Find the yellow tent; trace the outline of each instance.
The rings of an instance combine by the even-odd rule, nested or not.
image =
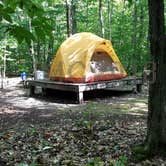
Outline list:
[[[58,50],[51,66],[50,72],[49,76],[51,80],[54,80],[70,82],[90,82],[104,80],[119,79],[127,76],[127,74],[120,62],[114,50],[110,41],[106,40],[95,35],[91,33],[83,32],[82,33],[78,33],[70,37],[65,41],[63,42]]]

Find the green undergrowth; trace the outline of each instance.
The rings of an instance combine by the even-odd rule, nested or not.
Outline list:
[[[133,147],[132,148],[132,154],[133,158],[137,161],[142,161],[150,157],[149,156],[147,149],[146,150],[145,145],[137,145]]]
[[[98,114],[94,116],[99,116],[110,113],[119,114],[127,114],[134,113],[145,114],[147,109],[147,98],[142,98],[140,99],[127,100],[119,101],[118,102],[118,98],[117,101],[107,102],[88,102],[85,105],[77,107],[77,106],[72,108],[72,111],[75,112],[81,111],[82,112],[91,111],[91,113],[95,112],[95,114]]]
[[[115,160],[110,160],[109,162],[109,166],[127,166],[128,162],[128,158],[124,155],[123,156],[119,156],[119,158]],[[104,161],[102,161],[100,157],[97,157],[93,159],[89,159],[87,163],[84,165],[82,166],[104,166],[104,164],[105,166]]]

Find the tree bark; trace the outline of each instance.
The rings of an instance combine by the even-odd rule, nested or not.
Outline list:
[[[30,47],[29,51],[32,58],[32,62],[33,68],[34,79],[36,79],[36,71],[37,69],[36,64],[35,53],[34,48],[34,44],[33,40],[31,40]],[[29,17],[29,29],[31,33],[32,31],[32,27],[31,20]]]
[[[104,39],[105,35],[105,31],[104,24],[103,11],[102,7],[103,3],[102,5],[102,0],[99,0],[99,18],[100,24],[101,34]]]
[[[72,27],[72,34],[78,33],[77,32],[77,26],[76,13],[76,0],[72,0],[71,3],[71,11],[72,25],[71,23]]]
[[[66,0],[66,17],[67,31],[67,35],[68,37],[71,36],[71,24],[70,13],[70,9],[69,0]]]
[[[141,46],[141,43],[143,38],[143,34],[144,30],[143,32],[144,28],[144,9],[142,5],[141,7],[140,11],[141,10],[140,14],[139,18],[140,16],[140,28],[139,37],[138,41]]]
[[[108,39],[111,40],[112,39],[111,34],[112,31],[111,26],[112,17],[113,7],[113,1],[112,0],[108,0]]]
[[[40,49],[41,51],[40,46],[40,39],[38,39],[37,42],[37,67],[38,69],[42,67],[41,64],[42,66],[42,59],[40,53]]]
[[[45,56],[45,70],[48,71],[49,71],[49,68],[52,57],[54,54],[54,35],[52,32],[52,36],[51,34],[48,45],[48,54],[49,55]]]
[[[142,4],[140,8],[139,20],[140,20],[138,24],[140,25],[138,35],[137,43],[137,47],[139,51],[139,54],[137,54],[137,62],[141,62],[139,63],[137,63],[137,68],[140,72],[140,68],[142,72],[143,70],[143,66],[144,60],[143,62],[144,58],[143,55],[144,57],[143,51],[142,44],[144,41],[145,40],[144,35],[145,30],[144,25],[144,16],[145,18],[144,11],[145,9]],[[149,48],[148,46],[147,48]]]
[[[1,89],[5,88],[3,86],[4,79],[3,76],[3,69],[4,68],[0,67],[0,71],[1,81]]]
[[[86,18],[87,16],[86,27],[90,26],[89,25],[89,19],[88,21],[89,13],[89,3],[88,2],[90,1],[86,0]]]
[[[137,0],[134,0],[134,8],[133,23],[133,65],[132,65],[133,67],[132,72],[133,70],[133,75],[136,75],[137,73],[137,63],[138,65],[137,58]]]
[[[3,59],[4,57],[3,62],[3,78],[6,78],[6,53],[4,53]],[[5,50],[6,52],[6,47]]]
[[[166,53],[166,39],[164,23],[164,1],[162,0],[148,0],[149,4],[149,27],[150,47],[152,64],[155,64],[155,69],[154,67],[153,69],[151,65],[152,71],[151,78],[156,78],[154,79],[156,80],[151,80],[151,82],[149,90],[148,120],[147,125],[147,135],[146,139],[147,149],[148,149],[150,154],[154,154],[161,150],[165,150],[166,148]],[[155,75],[155,77],[152,77],[152,75]]]
[[[118,28],[119,30],[119,37],[120,35],[119,42],[119,48],[121,48],[123,43],[123,27],[122,27],[124,20],[125,16],[126,4],[126,0],[123,0],[123,8],[121,12],[122,12],[122,14],[120,19],[120,23],[118,24],[120,24]]]

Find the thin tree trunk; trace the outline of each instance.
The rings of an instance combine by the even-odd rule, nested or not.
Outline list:
[[[144,28],[144,9],[142,5],[141,7],[140,20],[140,29],[139,36],[139,40],[138,40],[141,45],[142,37],[143,39],[143,34],[144,30],[143,32]]]
[[[122,46],[122,45],[123,39],[122,41],[123,37],[123,27],[121,25],[123,25],[124,20],[125,16],[124,18],[125,14],[125,10],[126,6],[125,7],[126,0],[123,0],[123,6],[121,18],[120,23],[119,29],[118,27],[119,31],[119,37],[120,35],[119,42],[119,48],[123,47]]]
[[[4,53],[3,60],[3,78],[6,78],[6,53]],[[6,52],[6,47],[5,50]]]
[[[164,23],[164,4],[163,0],[149,0],[149,32],[150,42],[151,58],[154,65],[155,63],[155,69],[154,67],[153,69],[151,65],[152,71],[151,77],[154,78],[156,79],[151,81],[149,92],[149,104],[148,119],[147,128],[148,126],[146,141],[149,153],[151,154],[155,154],[157,152],[161,150],[165,151],[166,147],[166,54],[165,56],[166,50],[166,39]],[[156,76],[152,77],[152,74]]]
[[[1,80],[1,89],[5,88],[4,87],[3,85],[4,81],[3,74],[3,69],[4,68],[0,67],[0,70],[1,74],[0,72]]]
[[[139,63],[136,64],[139,65],[138,68],[139,71],[140,69],[143,70],[143,66],[142,65],[143,63],[141,59],[145,59],[140,57],[144,56],[143,55],[142,52],[143,54],[142,42],[143,44],[144,36],[144,30],[145,32],[144,25],[144,10],[143,6],[141,6],[140,11],[140,15],[139,16],[140,20],[139,24],[140,24],[138,37],[137,44],[138,46],[137,47],[139,51],[139,54],[137,56],[137,62],[139,62],[141,63],[137,64]]]
[[[53,50],[54,42],[54,38],[53,33],[49,40],[48,54],[48,57],[50,57],[54,54]]]
[[[137,73],[137,63],[138,65],[137,60],[137,0],[134,0],[134,8],[133,23],[133,67],[132,72],[133,70],[133,75],[136,75]]]
[[[89,6],[88,0],[86,0],[86,15],[87,19],[86,23],[86,27],[88,27],[89,21],[88,19],[89,15],[89,10],[88,6]]]
[[[101,34],[103,38],[105,37],[105,33],[104,22],[103,13],[102,4],[102,0],[99,0],[99,18],[100,24]]]
[[[111,34],[112,31],[111,26],[112,17],[113,5],[113,0],[108,0],[108,39],[111,40],[112,39]]]
[[[38,69],[41,68],[42,63],[42,59],[40,53],[40,39],[38,39],[37,44],[37,67]]]
[[[37,69],[36,64],[35,53],[34,48],[34,44],[33,40],[31,40],[30,47],[29,51],[32,58],[32,62],[33,68],[34,79],[36,80],[36,71]],[[29,17],[29,29],[31,33],[32,31],[31,19]]]
[[[46,64],[45,62],[46,66],[45,68],[48,70],[48,66],[51,64],[49,64],[51,60],[53,55],[54,55],[53,49],[54,43],[54,38],[53,33],[49,40],[48,51],[48,55],[45,60]]]
[[[1,89],[5,88],[4,87],[4,80],[6,77],[6,55],[7,57],[6,52],[6,47],[5,45],[4,51],[4,55],[2,56],[3,60],[3,64],[2,67],[0,67],[1,72],[0,70],[1,74],[0,73],[1,76]]]
[[[69,0],[66,0],[66,16],[67,30],[67,35],[68,37],[71,36],[71,24],[70,13],[70,9]]]
[[[78,33],[77,32],[77,26],[76,13],[76,0],[72,0],[71,3],[71,11],[72,25],[71,23],[72,27],[72,34]]]
[[[46,49],[46,43],[44,43],[43,54],[45,61],[47,59],[48,55]]]

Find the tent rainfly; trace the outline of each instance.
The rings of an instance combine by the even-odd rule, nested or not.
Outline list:
[[[91,33],[83,32],[82,33],[78,33],[70,37],[65,41],[62,43],[52,63],[49,76],[51,80],[61,81],[68,82],[74,82],[78,83],[85,82],[91,82],[105,80],[119,79],[127,76],[127,74],[115,52],[110,41],[99,37]]]

